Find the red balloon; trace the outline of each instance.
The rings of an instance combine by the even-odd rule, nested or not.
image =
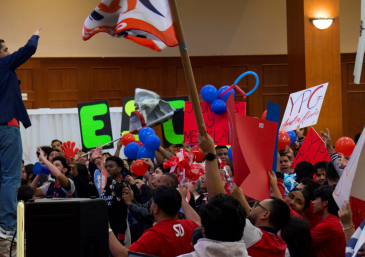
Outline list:
[[[284,131],[279,131],[278,138],[278,149],[283,150],[284,150],[286,146],[290,146],[291,139],[288,133]]]
[[[267,110],[265,110],[262,115],[261,118],[261,119],[266,120],[267,112]]]
[[[351,138],[347,137],[340,137],[342,138],[338,139],[335,145],[335,148],[337,152],[341,153],[346,157],[351,156],[352,153],[355,147],[355,143]]]
[[[127,133],[123,135],[121,139],[123,145],[126,146],[130,143],[133,142],[135,142],[135,138],[133,134],[129,133]]]
[[[198,146],[194,146],[193,148],[192,146],[191,153],[194,153],[194,157],[193,161],[199,162],[203,160],[204,158],[204,153],[202,149]]]
[[[132,165],[132,170],[135,175],[140,176],[144,175],[147,171],[148,170],[148,166],[145,164],[143,160],[136,160]]]
[[[141,147],[145,145],[140,141],[137,141],[137,142]]]

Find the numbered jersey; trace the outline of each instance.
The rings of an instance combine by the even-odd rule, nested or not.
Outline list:
[[[156,256],[162,256],[166,257],[173,256],[177,256],[195,251],[192,245],[192,232],[198,227],[197,223],[187,220],[170,219],[172,220],[163,221],[156,224],[156,225],[145,231],[141,238],[129,247],[129,250],[137,252],[150,254]]]

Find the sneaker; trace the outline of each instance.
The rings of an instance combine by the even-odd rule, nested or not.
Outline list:
[[[12,241],[13,237],[14,237],[15,231],[7,231],[0,226],[0,238],[5,239],[11,241]],[[16,237],[14,238],[14,242],[17,242]]]

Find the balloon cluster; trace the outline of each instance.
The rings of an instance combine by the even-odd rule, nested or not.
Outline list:
[[[155,158],[155,152],[160,146],[161,142],[159,138],[153,129],[149,127],[143,127],[139,132],[139,140],[137,143],[133,134],[129,133],[124,134],[121,139],[123,145],[125,146],[124,151],[125,156],[130,159],[135,159],[148,158],[152,160]],[[132,168],[133,172],[137,175],[143,175],[147,171],[148,167],[142,160],[138,160],[133,163]]]
[[[195,163],[194,160],[199,159],[201,149],[196,146],[197,151],[192,149],[190,154],[184,149],[182,149],[174,156],[163,164],[163,168],[170,168],[170,173],[177,177],[180,185],[185,185],[188,181],[195,183],[205,172],[203,164],[199,163]],[[203,156],[204,159],[204,153]]]
[[[229,88],[229,86],[225,86],[221,87],[218,91],[213,85],[205,85],[201,90],[200,94],[203,100],[209,103],[212,103],[211,108],[214,113],[219,115],[225,113],[226,111],[227,105],[226,107],[226,102],[232,93],[234,98],[235,94],[235,93],[233,89],[230,90],[226,93],[220,98],[219,97],[223,92],[224,91]]]
[[[235,98],[235,93],[234,89],[238,90],[242,94],[244,99],[251,94],[256,90],[259,84],[259,79],[256,73],[252,72],[253,71],[249,71],[242,74],[235,80],[234,84],[230,86],[226,85],[217,90],[217,88],[212,85],[205,85],[201,90],[200,94],[203,100],[207,102],[212,104],[211,106],[212,110],[215,114],[220,115],[225,113],[227,108],[226,102],[232,93]],[[250,92],[246,94],[241,88],[237,86],[238,82],[247,75],[254,75],[256,79],[256,83],[254,88]]]

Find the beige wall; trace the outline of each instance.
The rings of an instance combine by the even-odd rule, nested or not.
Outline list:
[[[191,56],[287,54],[286,32],[286,0],[178,0],[179,6],[189,50]],[[99,33],[88,41],[84,42],[81,36],[82,27],[86,18],[101,0],[2,0],[0,14],[0,38],[5,39],[11,51],[23,45],[37,27],[43,27],[36,57],[113,57],[136,56],[179,56],[178,48],[170,48],[158,53],[135,44],[124,39],[113,38],[106,34]],[[341,53],[356,52],[359,31],[360,9],[360,0],[341,0],[340,6],[341,24]]]

